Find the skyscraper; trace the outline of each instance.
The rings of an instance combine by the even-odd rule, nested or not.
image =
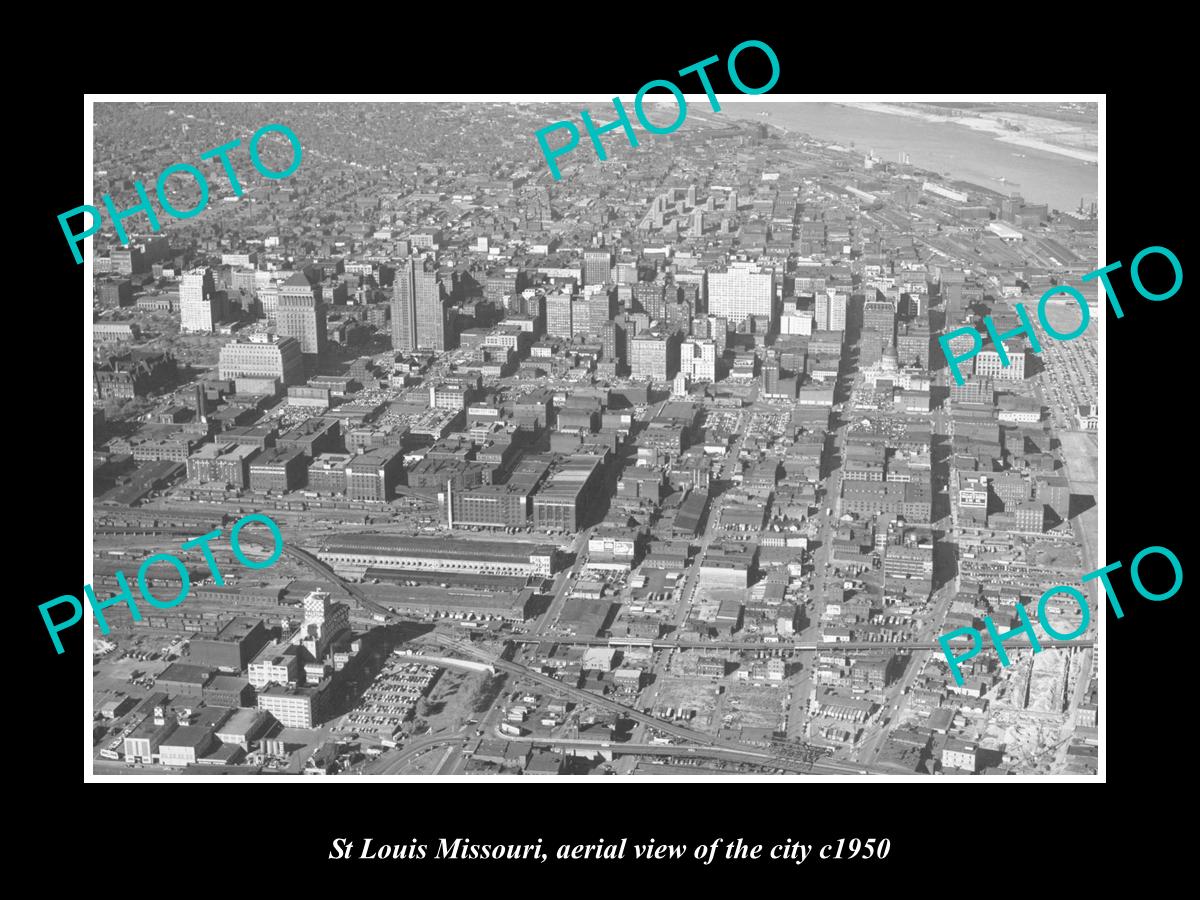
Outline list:
[[[326,308],[322,298],[322,289],[320,285],[312,285],[303,273],[296,273],[281,285],[279,302],[276,317],[279,336],[294,338],[300,345],[302,353],[309,356],[315,356],[323,353],[326,345]]]
[[[587,297],[576,295],[572,300],[572,338],[579,336],[585,337],[592,333],[591,324],[591,311]]]
[[[661,319],[664,314],[664,300],[665,290],[663,282],[656,280],[648,282],[639,282],[633,285],[633,296],[638,306],[652,319]]]
[[[847,295],[832,291],[821,291],[816,294],[816,312],[813,330],[844,331],[846,323]]]
[[[585,296],[585,301],[588,311],[588,335],[600,335],[605,323],[609,321],[612,315],[612,305],[611,296],[607,290],[597,290]]]
[[[397,351],[410,351],[416,349],[416,322],[414,272],[415,265],[413,259],[409,258],[401,262],[394,279],[391,318],[392,340],[393,349]]]
[[[685,341],[681,348],[680,371],[694,381],[703,382],[711,382],[716,380],[716,346],[714,340],[701,338]]]
[[[615,360],[623,365],[625,357],[625,331],[619,322],[610,320],[605,322],[601,329],[601,336],[604,358]]]
[[[573,323],[573,307],[571,295],[561,292],[557,292],[546,297],[546,332],[549,337],[560,337],[568,340],[572,337]]]
[[[895,327],[896,315],[895,308],[891,302],[886,300],[881,301],[867,300],[863,308],[863,328],[877,331],[883,333],[891,341],[895,335]]]
[[[707,333],[710,338],[714,340],[716,347],[716,352],[718,357],[722,357],[725,353],[728,331],[728,320],[722,316],[709,315],[707,319],[709,327]]]
[[[683,292],[683,299],[691,301],[693,305],[693,312],[698,313],[706,310],[707,294],[707,272],[702,268],[684,270],[677,270],[672,276],[675,283]]]
[[[726,317],[733,327],[739,326],[748,316],[772,316],[774,289],[773,275],[769,272],[757,273],[744,269],[731,269],[726,272],[713,272],[708,274],[708,311],[713,315]]]
[[[583,256],[583,283],[587,285],[602,284],[610,279],[612,260],[611,253],[606,249],[601,250],[585,250]]]
[[[444,284],[436,271],[426,271],[421,259],[409,258],[401,261],[395,276],[392,301],[392,342],[394,350],[406,352],[420,348],[442,352],[453,347],[456,343],[451,322],[447,295]]]
[[[196,268],[182,274],[180,289],[181,331],[185,333],[192,332],[213,332],[217,323],[227,316],[225,292],[216,290],[212,270],[208,268]]]
[[[454,336],[448,321],[448,305],[444,286],[437,272],[427,272],[422,269],[413,273],[414,300],[413,304],[416,314],[416,341],[419,348],[442,352],[454,346]]]
[[[930,343],[931,337],[928,317],[922,317],[909,322],[900,324],[897,329],[896,347],[899,365],[907,366],[911,365],[928,366],[931,357],[930,350]]]
[[[679,358],[679,347],[674,335],[644,334],[636,337],[628,342],[631,372],[634,378],[642,377],[661,382],[668,381],[677,373]]]

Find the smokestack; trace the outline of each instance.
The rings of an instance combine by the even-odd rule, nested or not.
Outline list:
[[[204,388],[202,384],[195,385],[195,408],[197,421],[202,422],[206,422],[206,398]]]

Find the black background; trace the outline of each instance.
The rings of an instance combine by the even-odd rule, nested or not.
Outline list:
[[[1179,736],[1191,723],[1186,612],[1190,582],[1171,600],[1154,604],[1135,595],[1127,565],[1138,550],[1157,543],[1173,550],[1190,573],[1187,520],[1197,497],[1190,484],[1192,339],[1185,316],[1187,286],[1167,302],[1152,303],[1135,294],[1128,277],[1129,260],[1146,245],[1170,247],[1188,270],[1183,221],[1192,211],[1187,105],[1161,67],[1172,51],[1124,32],[1090,42],[1078,36],[1079,22],[1041,23],[1053,39],[1024,32],[941,34],[923,21],[878,22],[870,42],[844,29],[726,25],[682,38],[675,26],[668,37],[625,25],[599,28],[593,53],[576,27],[548,38],[507,38],[484,50],[414,30],[367,80],[315,62],[350,48],[297,46],[285,83],[258,67],[177,77],[145,71],[88,88],[177,94],[210,91],[421,90],[534,94],[585,91],[631,99],[641,85],[717,53],[723,62],[709,69],[717,93],[733,92],[723,68],[728,51],[743,39],[763,39],[777,52],[782,74],[771,93],[852,92],[1107,92],[1107,251],[1102,262],[1124,261],[1113,279],[1126,316],[1107,314],[1106,503],[1107,550],[1101,561],[1126,564],[1112,577],[1127,615],[1120,621],[1107,612],[1107,786],[937,780],[937,787],[860,782],[666,784],[650,779],[451,784],[438,782],[307,786],[211,785],[199,790],[173,784],[82,784],[80,634],[68,632],[68,652],[56,657],[36,605],[61,594],[81,594],[81,458],[71,426],[80,402],[79,286],[84,271],[72,258],[55,216],[80,202],[83,89],[66,84],[33,100],[38,139],[12,174],[10,248],[32,252],[35,269],[9,272],[9,529],[6,542],[21,670],[10,669],[10,699],[22,722],[10,722],[8,756],[13,790],[31,789],[29,847],[56,853],[57,834],[83,832],[92,866],[111,851],[121,867],[158,860],[161,889],[180,879],[171,859],[178,850],[222,884],[224,859],[314,888],[332,874],[354,879],[380,874],[399,889],[417,869],[436,884],[508,884],[508,889],[638,891],[641,877],[672,878],[684,867],[710,884],[727,881],[750,893],[764,875],[790,893],[832,876],[849,889],[871,873],[925,890],[987,890],[994,877],[1020,891],[1022,868],[1049,866],[1066,889],[1094,863],[1146,849],[1165,856],[1172,832],[1153,807],[1187,777],[1195,745]],[[818,845],[845,837],[889,837],[893,850],[885,863],[724,863],[704,868],[662,863],[606,863],[586,882],[578,864],[542,866],[554,881],[539,881],[518,865],[443,862],[359,864],[327,861],[332,837],[392,843],[468,836],[475,842],[646,840],[694,844],[718,837],[771,845],[789,837]],[[770,72],[752,49],[738,58],[745,83],[762,85]],[[1142,573],[1148,587],[1162,591],[1171,577],[1164,560],[1151,558]],[[1150,259],[1143,270],[1147,285],[1170,283],[1165,261]],[[689,94],[699,89],[691,76],[676,80]]]

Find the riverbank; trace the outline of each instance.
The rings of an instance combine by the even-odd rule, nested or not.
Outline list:
[[[1098,163],[1098,152],[1086,145],[1097,137],[1083,128],[1064,122],[1017,113],[991,114],[977,112],[964,116],[941,115],[894,104],[865,102],[838,105],[880,113],[918,119],[927,122],[957,125],[988,134],[999,141],[1021,147],[1059,155],[1094,164]],[[1019,132],[1006,128],[1001,119],[1018,123],[1026,130]],[[1061,143],[1047,139],[1052,133]]]
[[[1053,140],[1074,140],[1085,145],[1070,147],[1025,148],[1004,138],[1013,135],[1027,141],[1046,141],[1052,120],[1041,118],[1041,135],[1007,132],[1000,123],[976,115],[975,109],[962,117],[940,116],[911,107],[847,103],[751,100],[725,103],[714,118],[766,124],[786,135],[805,134],[825,144],[891,161],[908,159],[917,168],[949,178],[985,187],[1007,196],[1018,192],[1029,203],[1047,203],[1052,209],[1073,210],[1098,200],[1098,165],[1076,155],[1093,156],[1095,135],[1076,123],[1066,123]],[[1019,124],[1020,113],[997,113],[1002,120]],[[954,123],[969,119],[984,118],[976,127],[959,127]]]

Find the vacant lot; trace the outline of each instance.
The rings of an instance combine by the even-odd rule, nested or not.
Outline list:
[[[662,677],[655,699],[656,714],[664,715],[669,707],[677,716],[682,710],[685,714],[695,709],[697,717],[710,714],[715,707],[718,687],[711,679],[699,677],[673,676]]]
[[[773,728],[782,727],[785,720],[787,691],[783,686],[773,687],[741,684],[736,682],[728,686],[724,704],[724,727],[741,728]]]

